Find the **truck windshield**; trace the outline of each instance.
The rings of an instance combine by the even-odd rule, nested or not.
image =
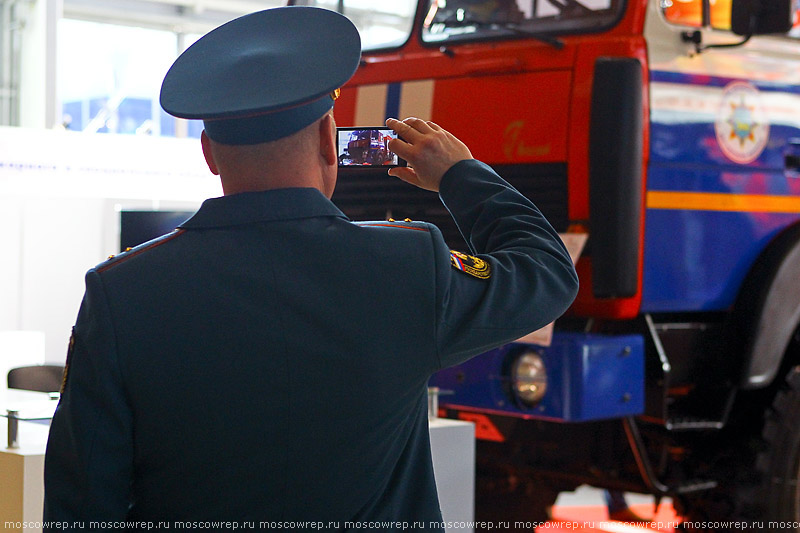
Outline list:
[[[359,30],[364,51],[398,47],[404,44],[408,39],[412,30],[414,17],[418,0],[394,0],[390,2],[376,2],[372,0],[295,0],[292,4],[319,7],[340,12],[349,18]],[[332,47],[336,47],[336,43],[331,43]]]
[[[424,41],[434,43],[457,40],[472,40],[488,38],[507,38],[517,35],[526,36],[565,34],[601,30],[615,23],[621,16],[625,0],[430,0],[423,28],[422,37]]]

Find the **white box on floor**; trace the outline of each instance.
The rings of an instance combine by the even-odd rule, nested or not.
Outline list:
[[[475,453],[475,432],[473,423],[438,418],[429,421],[433,463],[442,514],[446,527],[449,521],[454,527],[445,528],[447,532],[471,533],[474,528],[468,527],[474,519]]]

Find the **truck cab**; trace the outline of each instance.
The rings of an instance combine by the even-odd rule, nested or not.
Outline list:
[[[442,415],[476,422],[478,467],[476,519],[540,521],[559,493],[582,484],[670,497],[682,518],[707,522],[735,518],[759,523],[795,521],[800,514],[800,133],[800,30],[797,5],[789,0],[406,0],[386,3],[357,0],[297,0],[303,4],[336,9],[352,19],[363,35],[362,64],[335,104],[335,119],[341,127],[380,127],[386,118],[414,116],[434,121],[464,141],[477,159],[486,162],[541,209],[571,249],[582,287],[570,311],[548,328],[435,375],[431,383],[446,393],[439,399]],[[408,218],[436,223],[452,249],[471,252],[437,196],[386,177],[384,169],[341,170],[334,200],[353,220]]]

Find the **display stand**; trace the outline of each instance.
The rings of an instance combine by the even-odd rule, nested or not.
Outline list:
[[[44,456],[49,430],[47,422],[52,416],[56,403],[48,394],[9,389],[3,392],[0,398],[0,471],[0,477],[3,481],[0,485],[0,531],[29,532],[40,532],[42,527],[21,527],[25,525],[41,525],[43,502],[43,492]]]
[[[447,533],[471,533],[474,529],[471,525],[474,519],[475,452],[475,430],[474,423],[437,418],[429,421],[432,457],[440,505]]]

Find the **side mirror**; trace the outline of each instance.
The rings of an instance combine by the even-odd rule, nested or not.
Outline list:
[[[792,0],[733,0],[731,8],[731,31],[736,34],[745,36],[754,35],[787,33],[792,27],[793,17]]]

